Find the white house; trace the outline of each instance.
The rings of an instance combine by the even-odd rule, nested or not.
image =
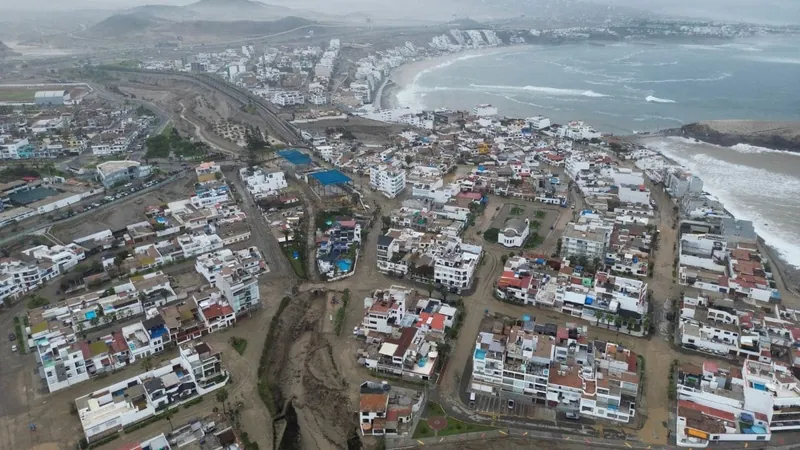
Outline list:
[[[529,234],[529,219],[510,219],[500,231],[498,235],[498,243],[506,247],[522,247]]]

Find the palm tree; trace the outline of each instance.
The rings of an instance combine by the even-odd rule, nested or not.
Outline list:
[[[143,359],[141,364],[142,368],[145,372],[150,371],[153,367],[153,363],[151,357],[147,356],[149,357],[147,357]]]
[[[596,314],[597,319],[598,323],[597,321],[598,326],[599,326],[601,322],[605,321],[607,318],[607,317],[606,313],[602,312],[600,312]],[[607,323],[606,326],[608,326]]]
[[[174,427],[172,422],[171,421],[172,417],[176,414],[174,409],[166,409],[163,414],[163,417],[167,419],[170,425],[171,429],[171,431],[174,431]]]
[[[227,389],[223,388],[216,391],[215,396],[216,401],[222,404],[223,412],[224,414],[226,411],[225,402],[228,398],[228,394]]]

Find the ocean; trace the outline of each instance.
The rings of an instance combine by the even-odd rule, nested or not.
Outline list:
[[[479,103],[492,103],[506,116],[546,115],[560,124],[570,120],[584,120],[604,132],[630,134],[635,131],[652,131],[709,119],[800,120],[800,108],[796,105],[800,97],[800,58],[792,38],[770,37],[728,42],[716,45],[657,43],[627,43],[600,45],[580,44],[552,46],[525,46],[446,57],[424,66],[403,83],[397,97],[398,104],[416,109],[447,107],[453,109],[470,109]]]
[[[398,84],[394,104],[415,109],[432,108],[470,109],[479,103],[490,103],[498,107],[502,116],[521,117],[542,114],[559,123],[581,119],[603,132],[622,134],[671,128],[702,120],[727,119],[800,121],[800,59],[791,38],[767,37],[740,40],[713,45],[667,43],[633,43],[597,45],[526,46],[458,54],[401,67],[391,78]],[[790,265],[800,268],[800,155],[743,145],[727,148],[680,138],[653,137],[642,139],[646,145],[681,163],[702,178],[706,190],[719,198],[738,219],[752,220],[757,231]]]
[[[731,147],[723,147],[679,137],[651,137],[640,139],[640,143],[669,157],[699,176],[703,181],[705,190],[718,197],[728,210],[738,218],[752,221],[756,230],[766,243],[777,251],[785,262],[800,269],[800,154],[778,151],[742,144]]]

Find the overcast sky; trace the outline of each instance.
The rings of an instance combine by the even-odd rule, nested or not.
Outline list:
[[[800,24],[800,0],[585,0],[597,3],[632,7],[653,12],[691,17],[708,18],[729,21],[741,21],[773,23],[789,23]],[[192,3],[193,0],[8,0],[0,0],[0,8],[8,10],[31,10],[46,11],[47,9],[72,10],[79,8],[123,9],[145,4],[159,4],[182,5]],[[328,11],[337,10],[342,13],[354,12],[367,10],[372,11],[380,10],[383,3],[390,5],[397,5],[396,0],[268,0],[264,3],[290,7]],[[426,0],[427,8],[438,6],[447,7],[448,3],[483,3],[491,5],[491,1],[469,0]],[[535,0],[519,0],[526,5],[535,4]],[[490,9],[486,15],[492,15]]]

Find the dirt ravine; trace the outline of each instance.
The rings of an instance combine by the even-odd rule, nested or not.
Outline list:
[[[322,331],[327,296],[304,293],[294,297],[276,322],[268,358],[267,375],[273,399],[279,411],[285,411],[286,404],[290,402],[295,412],[286,416],[286,439],[275,443],[275,448],[327,449],[346,448],[349,435],[356,425],[348,395],[349,383],[340,373],[334,359],[331,343]],[[279,413],[277,420],[283,419]]]

